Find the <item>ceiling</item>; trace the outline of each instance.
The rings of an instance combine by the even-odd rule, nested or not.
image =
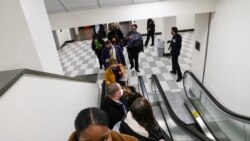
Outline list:
[[[74,11],[88,9],[100,8],[105,7],[115,6],[122,5],[129,5],[134,4],[152,2],[163,1],[165,0],[43,0],[45,1],[45,5],[48,12],[49,13],[56,13]]]

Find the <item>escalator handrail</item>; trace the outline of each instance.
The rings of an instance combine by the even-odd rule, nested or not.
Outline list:
[[[250,117],[243,115],[237,113],[232,111],[225,107],[218,101],[216,99],[203,85],[193,73],[189,71],[185,71],[184,76],[188,74],[189,75],[190,75],[195,82],[208,97],[220,110],[234,119],[247,123],[250,123]],[[190,97],[187,94],[185,87],[185,82],[183,79],[183,82],[184,90],[188,98]],[[185,77],[184,78],[185,80]]]
[[[106,94],[106,84],[105,80],[103,80],[102,87],[101,97],[100,106],[101,107],[104,101]]]
[[[146,95],[148,98],[148,95],[145,85],[144,81],[142,76],[138,76],[139,85],[140,85],[142,91],[142,95],[145,97]]]
[[[212,141],[212,140],[203,134],[201,133],[197,130],[193,128],[188,126],[188,125],[178,118],[174,111],[173,110],[167,98],[166,97],[165,93],[162,88],[160,83],[156,75],[154,73],[152,76],[152,79],[155,83],[163,100],[164,103],[171,117],[177,125],[181,127],[181,128],[195,137],[201,140],[206,141]]]
[[[144,98],[146,94],[149,101],[149,97],[146,89],[144,80],[142,76],[138,76],[139,85],[140,85],[142,92]],[[173,141],[173,138],[171,132],[169,132],[170,130],[169,131],[169,126],[167,124],[166,117],[165,119],[164,114],[161,108],[162,107],[159,107],[162,115],[163,117],[164,123],[165,121],[166,126],[168,129],[169,135],[170,133],[169,139],[170,137],[171,141]]]

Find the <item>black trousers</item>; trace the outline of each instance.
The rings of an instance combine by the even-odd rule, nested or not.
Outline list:
[[[102,51],[99,51],[95,52],[95,53],[99,61],[99,65],[101,68],[103,64],[104,65],[101,59],[103,58],[101,58],[102,56]]]
[[[145,41],[145,46],[147,46],[150,38],[151,36],[152,41],[152,45],[154,45],[154,33],[148,33],[147,36],[146,43]]]
[[[180,54],[180,51],[175,51],[173,52],[172,53],[172,71],[177,72],[178,78],[182,78],[182,73],[178,62],[178,58]]]
[[[139,70],[139,65],[138,60],[139,56],[139,52],[130,50],[129,52],[128,50],[128,56],[131,66],[131,67],[135,67],[136,70]]]

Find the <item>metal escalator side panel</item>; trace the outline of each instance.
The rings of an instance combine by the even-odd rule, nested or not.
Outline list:
[[[166,97],[164,92],[156,75],[152,75],[153,82],[155,83],[163,100],[164,104],[167,109],[169,113],[169,114],[176,124],[179,126],[185,131],[194,137],[200,140],[205,141],[212,141],[211,139],[201,133],[197,130],[191,127],[190,127],[177,117],[175,113],[171,107],[171,106],[167,98]]]

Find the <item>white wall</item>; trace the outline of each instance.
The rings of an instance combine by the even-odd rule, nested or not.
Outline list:
[[[74,131],[74,122],[75,118],[80,111],[81,110],[88,107],[95,107],[99,104],[97,103],[98,97],[98,93],[96,84],[64,80],[51,78],[34,76],[30,75],[25,75],[12,86],[0,99],[0,118],[1,116],[0,125],[0,141],[5,141],[66,141],[71,133]]]
[[[177,19],[177,28],[180,30],[190,29],[194,29],[195,25],[195,14],[186,14],[182,15],[178,15],[176,21]]]
[[[65,41],[69,41],[73,39],[71,37],[70,30],[68,29],[60,29],[62,30],[57,30],[56,32],[58,37],[59,45],[62,46]]]
[[[131,19],[136,20],[146,19],[150,17],[155,18],[173,16],[187,14],[201,13],[210,12],[215,10],[215,6],[216,0],[180,0],[176,1],[172,0],[170,1],[166,1],[150,3],[138,4],[103,8],[86,10],[71,12],[52,14],[48,15],[53,29],[62,29],[87,25],[93,25],[97,23],[104,23],[126,21],[131,21]]]
[[[208,50],[208,54],[206,70],[205,77],[205,85],[218,100],[224,105],[235,112],[250,116],[250,109],[249,111],[250,103],[249,101],[250,97],[250,85],[249,81],[250,77],[250,64],[249,66],[250,58],[249,38],[250,26],[250,8],[250,1],[248,0],[237,1],[233,0],[218,0],[216,8],[216,12],[212,17],[210,34]]]
[[[0,32],[1,30],[0,39],[1,44],[0,47],[0,71],[15,69],[23,68],[27,68],[37,70],[42,70],[42,67],[40,62],[35,48],[34,47],[34,43],[30,32],[19,0],[1,0],[0,3]]]
[[[163,34],[163,38],[165,41],[165,46],[164,53],[170,53],[170,50],[168,50],[169,46],[169,44],[167,44],[167,41],[172,39],[171,30],[172,27],[175,26],[176,26],[176,18],[175,16],[173,17],[168,17],[164,18],[165,23],[164,30],[165,32]]]
[[[63,74],[62,68],[61,65],[57,51],[51,28],[45,6],[43,0],[35,0],[37,1],[31,0],[21,0],[21,3],[23,10],[25,16],[31,33],[38,56],[40,60],[41,65],[44,71],[52,73]]]
[[[194,41],[193,54],[192,61],[192,65],[191,70],[196,76],[199,80],[201,83],[202,81],[203,74],[204,68],[205,57],[207,42],[208,27],[209,21],[209,13],[206,13],[202,14],[196,14],[195,17],[195,24]],[[200,44],[200,50],[199,52],[196,48],[195,50],[195,41],[198,41]]]

